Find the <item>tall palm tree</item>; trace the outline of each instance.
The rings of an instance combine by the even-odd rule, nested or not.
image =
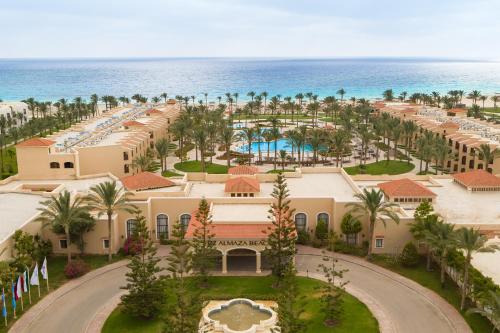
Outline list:
[[[480,155],[480,159],[482,157],[483,160],[485,165],[484,168],[486,171],[490,172],[489,165],[492,160],[497,153],[497,149],[492,150],[489,144],[481,144],[478,150]]]
[[[167,101],[168,94],[165,92],[164,92],[160,94],[160,98],[163,98],[164,99],[164,103],[168,102]]]
[[[71,262],[71,254],[70,231],[71,228],[74,224],[88,221],[90,216],[88,213],[88,207],[86,207],[82,197],[78,197],[72,198],[70,192],[65,191],[56,196],[52,197],[41,204],[45,207],[39,209],[41,213],[36,220],[41,222],[45,226],[50,225],[52,228],[57,227],[63,228],[66,236],[67,248],[67,259],[68,263]]]
[[[354,195],[361,202],[349,203],[346,207],[351,207],[350,211],[353,215],[358,214],[367,216],[369,220],[369,240],[368,238],[369,245],[367,257],[368,261],[372,259],[373,243],[374,230],[376,222],[382,222],[385,226],[387,221],[391,220],[398,224],[400,220],[398,215],[393,208],[398,207],[396,203],[384,201],[384,196],[381,190],[372,189],[369,192],[365,187],[362,192]]]
[[[130,203],[130,198],[131,194],[117,185],[116,181],[107,181],[96,185],[90,188],[90,193],[85,199],[91,209],[97,212],[99,216],[106,214],[107,218],[109,247],[108,250],[108,260],[112,261],[112,250],[113,246],[112,231],[112,217],[115,213],[124,212],[132,213],[136,211],[137,207]]]
[[[161,169],[162,172],[166,170],[167,168],[166,163],[166,159],[168,155],[169,151],[169,141],[165,138],[161,138],[155,143],[155,147],[158,158],[160,159]]]
[[[457,230],[457,248],[462,249],[465,257],[463,272],[463,276],[460,309],[464,311],[465,303],[469,287],[469,270],[471,263],[473,252],[493,252],[500,249],[499,246],[493,244],[489,245],[486,244],[487,240],[486,236],[482,235],[478,230],[471,228],[463,228],[463,227]]]
[[[439,258],[440,272],[440,277],[441,287],[444,287],[445,281],[445,275],[447,263],[447,258],[448,254],[452,249],[456,248],[456,235],[454,229],[455,225],[439,220],[434,224],[432,229],[429,235],[429,244],[433,252],[438,254]]]
[[[481,95],[480,91],[476,90],[473,90],[472,92],[468,94],[468,98],[473,100],[473,104],[476,105],[477,101],[480,97]]]
[[[269,130],[272,141],[274,141],[274,159],[273,164],[274,162],[274,170],[276,170],[277,156],[278,152],[277,145],[278,141],[281,137],[281,134],[278,127],[274,126]]]
[[[496,96],[492,96],[491,99],[493,101],[494,105],[495,106],[493,106],[496,111],[497,107],[497,104],[500,100],[500,96],[494,95]]]
[[[227,165],[228,169],[230,167],[231,155],[231,147],[232,143],[236,140],[233,127],[232,128],[231,123],[221,127],[220,139],[225,148],[226,153]]]
[[[247,127],[242,130],[241,135],[242,139],[248,142],[248,161],[249,165],[251,165],[252,155],[251,153],[252,145],[255,135],[255,132],[254,128],[250,127]]]
[[[343,104],[343,100],[344,96],[346,93],[345,89],[343,88],[342,88],[337,91],[338,96],[339,94],[341,98],[340,97],[341,101],[341,104]]]

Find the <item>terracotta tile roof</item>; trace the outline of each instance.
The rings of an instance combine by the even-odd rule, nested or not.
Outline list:
[[[156,109],[150,109],[146,111],[145,114],[149,115],[150,114],[162,114],[162,112]]]
[[[260,184],[256,179],[247,177],[238,177],[236,178],[228,179],[225,184],[225,192],[230,193],[255,193],[260,192]]]
[[[404,113],[416,113],[417,111],[416,109],[410,108],[406,108],[404,109],[399,111],[399,112]]]
[[[132,126],[144,126],[146,125],[142,123],[134,120],[130,120],[132,121],[127,121],[123,123],[123,126],[129,127]]]
[[[142,172],[135,175],[127,176],[121,179],[121,181],[127,190],[134,190],[138,191],[142,190],[162,188],[165,187],[175,186],[176,184],[164,177],[148,172]]]
[[[381,183],[379,183],[378,186],[387,196],[392,197],[435,197],[436,194],[423,185],[407,178]]]
[[[43,138],[33,138],[26,140],[16,145],[18,147],[48,147],[56,143],[55,141]]]
[[[440,128],[456,128],[456,129],[460,128],[460,125],[454,122],[450,121],[447,121],[439,125]]]
[[[452,174],[455,181],[464,186],[473,188],[478,187],[500,187],[500,178],[484,170],[476,170],[460,173]]]
[[[238,166],[237,166],[229,168],[228,173],[228,174],[235,175],[253,175],[259,172],[258,168],[253,166],[244,165],[240,165]]]

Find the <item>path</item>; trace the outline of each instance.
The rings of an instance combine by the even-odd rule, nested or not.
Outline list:
[[[346,275],[346,279],[350,281],[348,291],[364,300],[372,311],[377,310],[376,316],[381,322],[381,327],[385,327],[384,332],[431,332],[435,333],[448,332],[472,332],[456,310],[433,292],[403,277],[367,262],[362,259],[338,254],[340,267],[350,270]],[[53,333],[86,332],[90,324],[95,327],[95,321],[103,321],[106,317],[98,313],[110,303],[116,302],[116,295],[123,291],[119,288],[125,283],[126,262],[122,261],[90,273],[80,279],[68,283],[44,299],[26,313],[11,329],[10,333],[31,332],[49,332]],[[318,264],[321,260],[321,250],[308,247],[299,246],[299,255],[297,259],[297,269],[306,275],[314,275]],[[163,246],[159,254],[164,255],[167,250]]]

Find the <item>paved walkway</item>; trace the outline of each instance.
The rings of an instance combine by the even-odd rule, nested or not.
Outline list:
[[[340,268],[349,269],[344,278],[349,280],[348,291],[366,304],[379,321],[382,332],[428,332],[439,333],[450,332],[471,333],[470,329],[458,312],[450,305],[433,292],[403,277],[358,258],[349,256],[336,254]],[[19,319],[9,332],[15,333],[22,332],[49,332],[53,333],[80,332],[98,332],[103,322],[119,300],[119,295],[124,291],[119,288],[125,284],[126,261],[121,261],[92,272],[79,279],[69,282],[42,300]],[[317,265],[322,262],[321,250],[300,246],[297,258],[297,267],[302,275],[318,278]],[[163,246],[158,254],[163,255],[168,251]]]

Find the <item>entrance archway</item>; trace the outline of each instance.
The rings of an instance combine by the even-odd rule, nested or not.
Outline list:
[[[227,251],[223,257],[223,261],[226,261],[225,270],[223,264],[223,272],[232,271],[254,271],[260,274],[261,270],[261,257],[260,253],[255,250],[244,248],[235,248]]]

